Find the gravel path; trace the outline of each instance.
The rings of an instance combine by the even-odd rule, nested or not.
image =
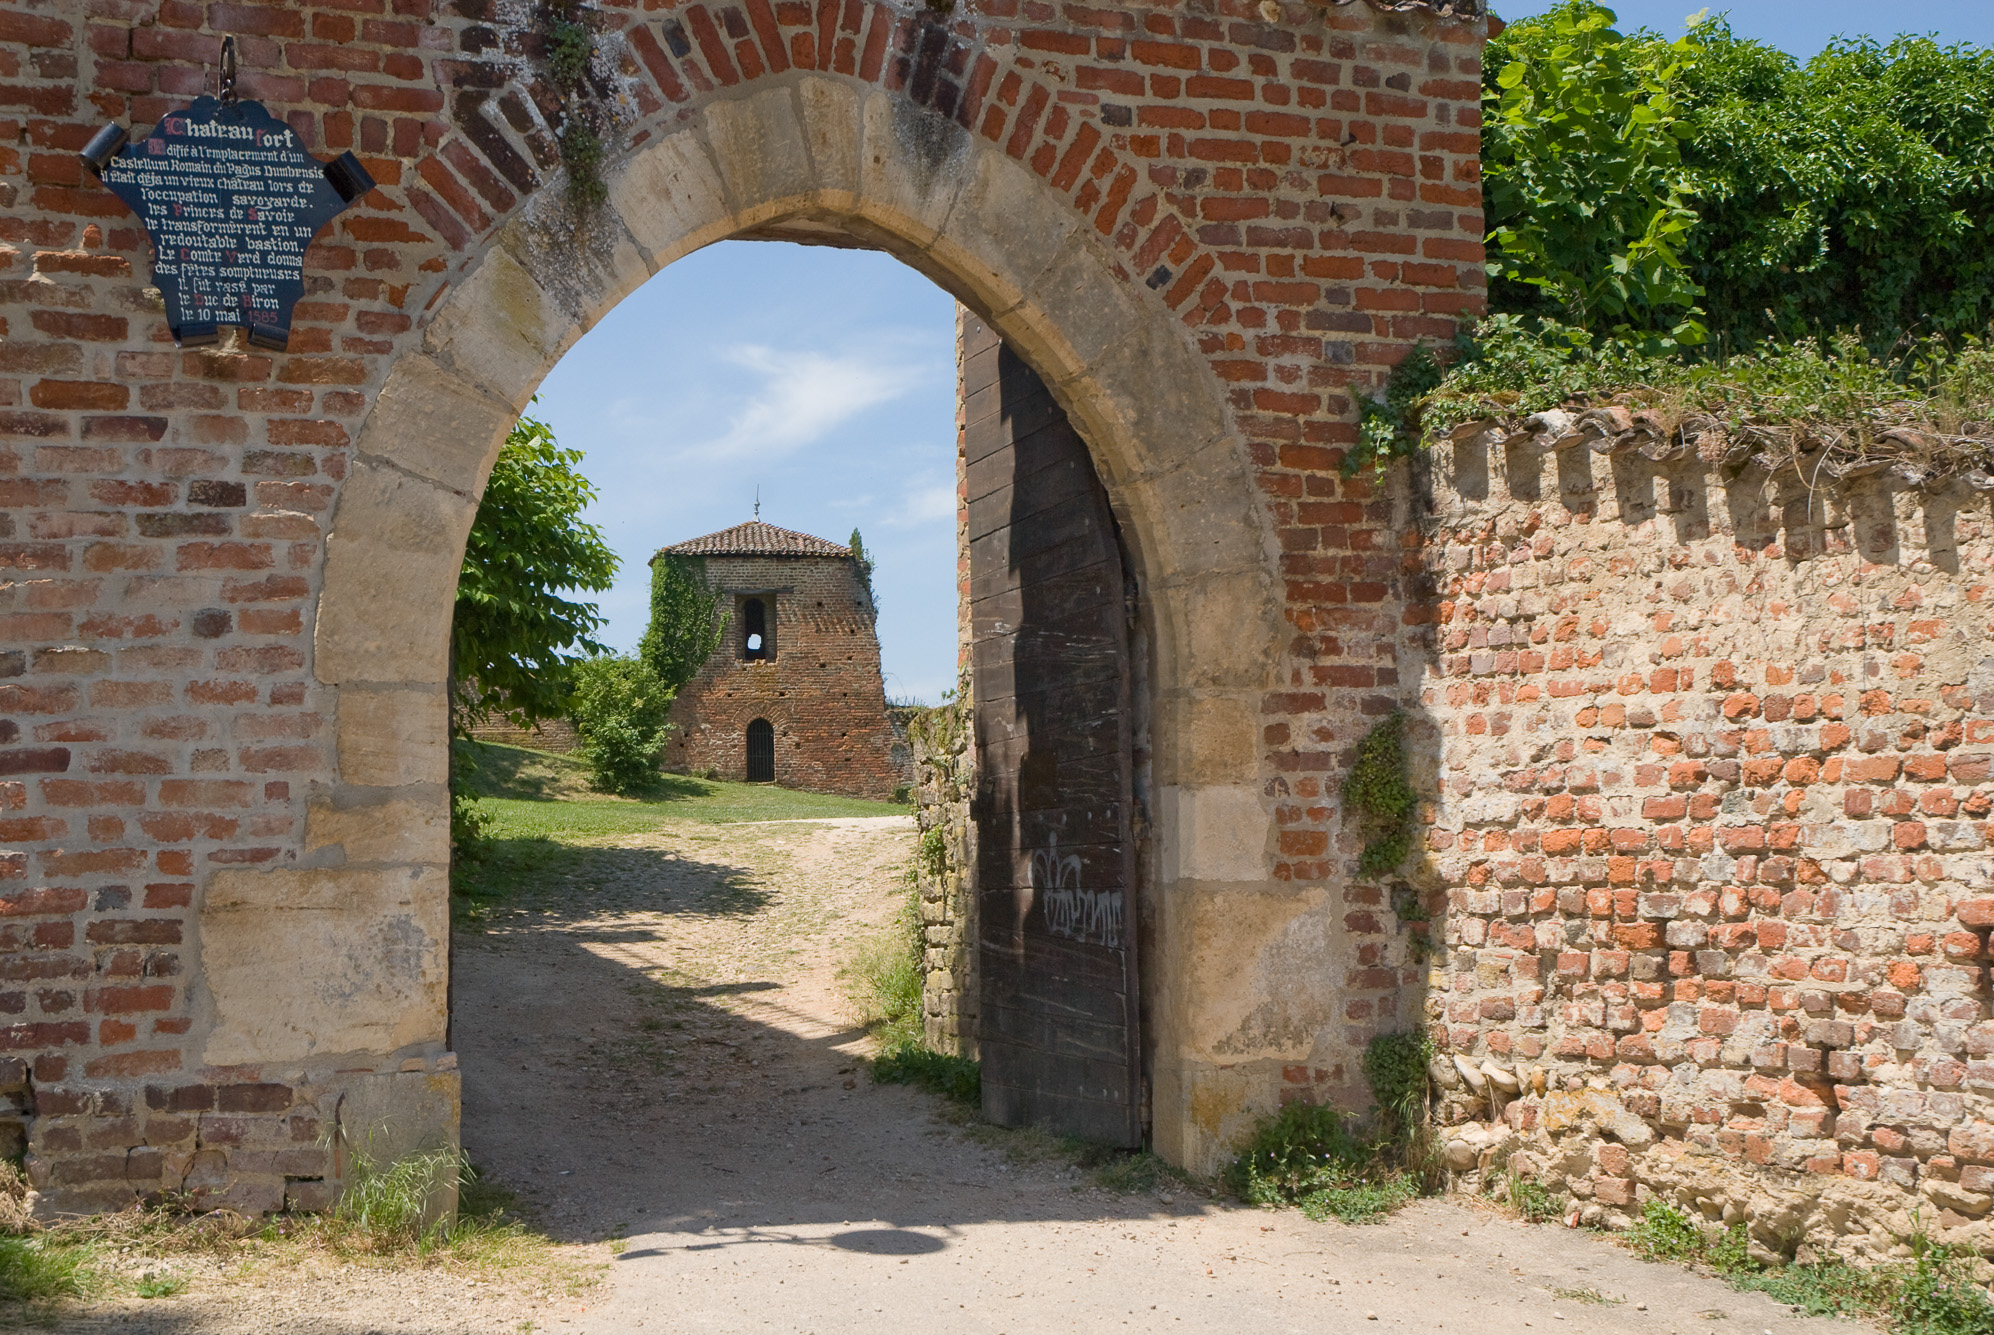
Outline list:
[[[59,1329],[326,1335],[486,1332],[813,1332],[1026,1334],[1139,1330],[1237,1331],[1253,1335],[1394,1328],[1496,1335],[1564,1329],[1648,1335],[1850,1335],[1848,1324],[1792,1318],[1768,1299],[1666,1266],[1646,1265],[1599,1239],[1553,1227],[1531,1228],[1459,1203],[1427,1201],[1371,1228],[1309,1223],[1297,1214],[1223,1208],[1190,1191],[1124,1195],[1097,1190],[1065,1162],[1006,1152],[1005,1136],[962,1126],[929,1096],[864,1078],[863,1042],[836,980],[837,965],[898,908],[914,834],[904,817],[726,827],[681,825],[589,853],[561,883],[456,944],[454,1041],[465,1073],[464,1144],[481,1167],[516,1188],[601,1281],[577,1294],[500,1291],[436,1273],[385,1275],[340,1271],[199,1284],[184,1298],[148,1303],[126,1300]]]

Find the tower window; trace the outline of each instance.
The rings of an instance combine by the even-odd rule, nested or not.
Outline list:
[[[741,638],[741,654],[743,659],[749,661],[769,660],[775,657],[772,610],[773,598],[768,595],[755,595],[742,598],[738,607],[738,622]]]

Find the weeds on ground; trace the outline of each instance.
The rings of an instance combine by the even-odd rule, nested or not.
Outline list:
[[[1295,1102],[1261,1124],[1225,1172],[1224,1185],[1249,1205],[1295,1205],[1312,1219],[1338,1218],[1348,1223],[1374,1222],[1419,1194],[1413,1176],[1386,1163],[1380,1142],[1358,1135],[1346,1114],[1328,1106]]]
[[[89,1297],[106,1287],[106,1279],[99,1267],[101,1249],[98,1244],[41,1233],[33,1236],[0,1236],[0,1299],[24,1303],[45,1303],[65,1299]]]
[[[383,1166],[357,1163],[352,1184],[331,1210],[258,1220],[226,1210],[199,1212],[180,1200],[42,1226],[16,1208],[27,1186],[12,1164],[0,1165],[0,1299],[37,1304],[98,1297],[122,1290],[150,1300],[176,1296],[188,1290],[188,1279],[157,1266],[191,1256],[220,1257],[246,1265],[294,1266],[319,1257],[376,1268],[437,1267],[460,1273],[575,1291],[594,1280],[581,1266],[559,1255],[552,1242],[519,1219],[515,1197],[485,1179],[455,1152],[441,1151],[408,1157]],[[440,1211],[455,1173],[460,1208],[453,1224]]]
[[[1880,1322],[1895,1335],[1994,1335],[1994,1303],[1970,1275],[1970,1256],[1940,1245],[1921,1233],[1912,1238],[1912,1263],[1861,1269],[1841,1260],[1764,1266],[1749,1257],[1746,1227],[1741,1221],[1719,1232],[1707,1231],[1679,1207],[1651,1201],[1625,1240],[1646,1259],[1706,1265],[1734,1288],[1765,1293],[1775,1301],[1807,1315],[1867,1318]]]
[[[857,1019],[874,1036],[882,1052],[895,1051],[922,1040],[922,938],[917,893],[910,888],[889,927],[862,943],[838,972]]]
[[[1295,1205],[1310,1219],[1337,1218],[1347,1223],[1373,1222],[1438,1185],[1442,1177],[1436,1145],[1427,1124],[1428,1066],[1433,1054],[1430,1042],[1422,1032],[1380,1035],[1367,1047],[1362,1066],[1375,1101],[1372,1117],[1361,1122],[1334,1108],[1298,1102],[1289,1104],[1254,1130],[1225,1174],[1225,1185],[1243,1200],[1255,1205]]]
[[[1527,1178],[1506,1166],[1501,1172],[1491,1177],[1485,1192],[1494,1200],[1508,1207],[1527,1223],[1542,1223],[1560,1218],[1564,1209],[1563,1201],[1542,1184]]]
[[[963,1057],[937,1052],[915,1041],[905,1041],[882,1052],[872,1065],[872,1077],[877,1083],[912,1084],[971,1108],[979,1107],[981,1102],[981,1076],[979,1063]]]
[[[1555,1297],[1590,1305],[1619,1305],[1625,1302],[1624,1296],[1619,1298],[1608,1295],[1593,1287],[1575,1288],[1552,1287],[1551,1292]]]
[[[923,1029],[922,932],[917,889],[911,886],[891,925],[877,936],[861,944],[838,974],[859,1021],[870,1031],[878,1046],[870,1071],[876,1083],[913,1084],[973,1109],[981,1104],[981,1066],[973,1060],[936,1051],[925,1044]]]

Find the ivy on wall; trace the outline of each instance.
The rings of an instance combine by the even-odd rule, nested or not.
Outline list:
[[[1415,838],[1418,795],[1410,780],[1405,750],[1405,715],[1396,711],[1374,727],[1358,747],[1356,759],[1344,779],[1342,794],[1346,810],[1357,817],[1366,833],[1366,842],[1359,864],[1359,874],[1369,877],[1383,876],[1401,866],[1412,851]]]

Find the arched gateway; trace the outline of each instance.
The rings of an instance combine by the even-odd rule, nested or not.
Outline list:
[[[1396,962],[1338,842],[1332,771],[1372,718],[1400,698],[1398,576],[1388,501],[1338,468],[1358,389],[1479,299],[1478,64],[1484,25],[1471,1],[1069,9],[986,0],[947,14],[858,0],[574,9],[595,35],[595,64],[574,88],[549,73],[544,26],[513,29],[481,0],[400,0],[392,17],[310,5],[172,5],[112,23],[83,5],[0,5],[9,115],[29,117],[27,176],[3,177],[7,340],[0,344],[0,571],[8,585],[0,663],[0,885],[9,1053],[35,1182],[52,1208],[98,1207],[162,1189],[198,1188],[246,1209],[321,1199],[338,1167],[325,1133],[371,1129],[405,1143],[455,1135],[456,1073],[447,1042],[446,635],[462,545],[498,443],[547,370],[601,314],[670,261],[725,237],[783,238],[885,249],[951,291],[1029,364],[1085,439],[1133,568],[1147,726],[1147,809],[1136,814],[1147,911],[1144,1002],[1150,1129],[1160,1153],[1203,1168],[1286,1087],[1340,1095],[1371,1032],[1416,1018],[1396,996],[1418,971]],[[106,116],[142,127],[194,93],[227,25],[242,34],[242,95],[263,99],[320,156],[352,148],[381,185],[314,245],[288,348],[175,348],[145,287],[151,255],[128,212],[68,157]],[[564,108],[608,126],[598,201],[561,161]]]

